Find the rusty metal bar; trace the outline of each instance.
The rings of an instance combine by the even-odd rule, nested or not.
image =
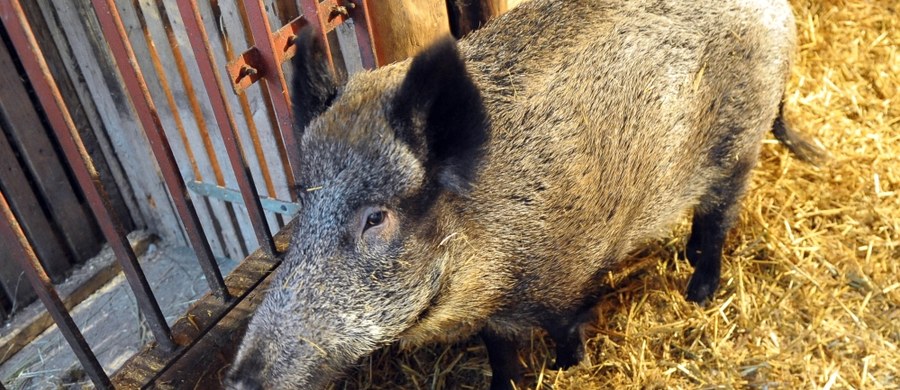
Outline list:
[[[102,32],[113,54],[144,131],[147,136],[166,184],[211,290],[224,299],[230,298],[214,256],[207,241],[202,227],[162,126],[157,110],[150,94],[117,9],[113,0],[91,0],[99,20]]]
[[[356,4],[348,0],[342,3],[341,0],[320,0],[317,6],[318,19],[321,23],[324,34],[328,34],[350,18],[350,10],[356,7]]]
[[[312,25],[314,19],[318,21],[320,31],[324,39],[329,33],[348,20],[352,19],[363,66],[367,69],[374,69],[376,65],[376,55],[374,46],[372,42],[372,33],[367,0],[300,0],[304,7],[304,14]],[[330,60],[331,51],[326,38],[326,48]],[[318,17],[312,17],[308,12],[312,12],[314,7]],[[315,7],[312,3],[317,3]]]
[[[242,92],[264,76],[260,69],[264,68],[260,52],[256,46],[252,46],[225,65],[233,88],[236,93]],[[293,40],[302,28],[308,24],[305,17],[298,17],[272,34],[274,47],[279,51],[276,60],[280,61],[279,65],[294,56],[296,52]],[[245,30],[247,34],[252,34],[246,26],[248,22],[246,10],[242,9],[241,16],[245,22]]]
[[[28,279],[34,290],[56,323],[60,331],[68,342],[90,378],[98,388],[111,388],[111,382],[68,312],[64,304],[56,292],[51,281],[43,268],[32,247],[16,219],[3,193],[0,191],[0,212],[3,216],[5,223],[0,223],[0,235],[7,237],[12,251],[10,257],[16,260]]]
[[[283,73],[280,68],[283,54],[287,49],[287,47],[276,48],[263,0],[248,0],[243,2],[243,6],[246,12],[254,45],[258,48],[262,76],[265,80],[268,96],[274,109],[279,130],[281,134],[289,161],[291,174],[295,182],[299,175],[300,148],[293,129],[293,123],[287,84]],[[293,41],[289,39],[287,42],[290,47]]]
[[[194,86],[187,69],[187,65],[178,43],[170,18],[169,12],[166,8],[165,1],[156,0],[157,9],[171,49],[173,54],[177,69],[195,121],[198,129],[208,129],[206,119],[203,114]],[[218,161],[215,157],[215,152],[211,141],[206,131],[202,131],[201,135],[203,146],[207,156],[209,156],[209,163],[215,176],[216,184],[220,185],[224,185],[225,181],[223,173]],[[189,150],[190,148],[190,142],[183,142]]]
[[[239,143],[239,137],[234,117],[229,109],[225,93],[211,48],[208,44],[209,39],[202,22],[196,2],[192,0],[177,0],[177,4],[183,20],[208,95],[212,104],[216,120],[219,126],[229,159],[231,163],[259,244],[265,253],[273,257],[276,253],[272,237],[248,166]]]
[[[318,18],[323,36],[331,32],[345,22],[352,19],[363,66],[367,69],[374,69],[377,65],[377,58],[373,41],[371,23],[369,16],[367,0],[311,0],[317,3]],[[310,0],[301,0],[302,3]]]
[[[299,0],[300,5],[303,16],[311,27],[318,31],[319,35],[322,40],[324,50],[332,72],[335,71],[331,48],[327,36],[326,24],[320,14],[320,7],[319,0]]]
[[[174,94],[166,74],[166,70],[162,62],[159,52],[154,44],[152,35],[141,7],[141,0],[132,0],[132,5],[144,36],[145,41],[148,42],[148,51],[150,55],[153,68],[158,77],[170,111],[181,142],[184,147],[191,170],[193,175],[193,179],[202,181],[203,177],[198,165],[189,141],[184,122],[181,118]],[[172,50],[176,63],[178,63],[176,49],[170,42],[170,46]],[[140,81],[144,82],[143,77]]]
[[[299,0],[304,9],[304,15],[293,20],[270,35],[272,43],[273,55],[271,59],[266,55],[268,45],[265,40],[253,46],[228,62],[226,66],[232,86],[236,93],[240,93],[257,81],[264,78],[280,65],[292,57],[296,51],[292,41],[302,27],[309,25],[318,31],[323,40],[332,72],[335,66],[330,43],[326,36],[339,26],[352,18],[357,42],[362,64],[366,69],[373,69],[379,65],[369,16],[367,0],[344,0],[344,5],[335,0],[325,0],[321,2],[314,0]],[[251,29],[260,29],[257,33],[251,33],[256,40],[264,26],[270,32],[268,24],[262,26],[254,19]],[[276,72],[279,80],[283,82],[283,74]],[[276,66],[270,66],[273,60]],[[312,17],[307,13],[315,13]]]
[[[356,6],[350,8],[349,13],[354,23],[354,27],[363,67],[370,70],[377,66],[377,55],[375,46],[373,43],[374,40],[371,22],[368,9],[368,0],[355,0]]]
[[[108,195],[100,179],[90,156],[85,149],[78,132],[46,63],[21,6],[18,0],[0,0],[3,23],[16,49],[37,96],[82,190],[107,240],[121,265],[142,312],[146,318],[157,342],[164,348],[170,349],[174,347],[169,328],[126,236],[126,232],[117,217],[113,214]]]
[[[56,323],[60,331],[68,342],[87,373],[97,388],[106,389],[111,388],[111,382],[68,312],[64,304],[57,294],[49,277],[43,268],[32,247],[16,219],[3,193],[0,191],[0,213],[4,218],[5,222],[0,224],[0,235],[8,237],[12,252],[10,256],[18,262],[19,266],[24,272],[34,290]],[[6,22],[5,13],[4,7],[4,22]]]
[[[247,126],[248,134],[251,140],[268,195],[272,197],[277,197],[276,192],[266,155],[263,149],[260,137],[260,133],[253,118],[253,113],[246,94],[237,94],[237,98]],[[234,54],[233,46],[228,36],[224,25],[220,24],[220,31],[223,37],[222,42],[226,58],[231,58]],[[211,4],[214,17],[221,22],[222,20],[222,13],[218,3]],[[290,169],[290,163],[287,164],[286,178],[288,182],[292,183],[293,179]],[[273,127],[275,136],[279,137],[277,123]],[[267,110],[271,111],[271,104],[266,102]],[[245,13],[241,11],[242,21],[246,17]],[[263,87],[264,93],[268,94],[268,88]],[[245,31],[247,26],[242,26]],[[277,154],[281,157],[280,150]]]

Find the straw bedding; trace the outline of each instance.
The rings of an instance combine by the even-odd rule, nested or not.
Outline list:
[[[900,388],[900,135],[900,1],[793,0],[801,45],[787,94],[786,116],[796,129],[818,140],[832,157],[818,167],[799,161],[773,139],[766,142],[737,226],[726,244],[722,284],[713,301],[704,308],[685,301],[682,292],[692,271],[681,253],[690,227],[688,220],[676,227],[669,239],[653,243],[648,250],[636,256],[636,266],[609,276],[612,291],[602,300],[595,323],[589,329],[585,362],[565,372],[550,371],[553,344],[537,331],[522,354],[532,386],[542,389],[652,388]],[[391,348],[364,361],[338,388],[407,389],[485,388],[490,381],[486,353],[477,339],[457,345],[435,345],[408,352]]]

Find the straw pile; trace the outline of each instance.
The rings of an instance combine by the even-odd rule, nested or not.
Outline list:
[[[801,47],[787,95],[786,116],[796,129],[819,140],[830,151],[831,159],[818,168],[799,161],[773,139],[766,143],[738,224],[726,247],[722,286],[713,301],[704,308],[684,301],[682,292],[692,271],[681,253],[690,226],[686,220],[669,238],[637,256],[637,266],[610,276],[615,289],[603,299],[595,325],[590,329],[586,362],[566,372],[551,372],[552,344],[537,331],[524,355],[532,385],[542,389],[661,388],[900,388],[900,151],[900,3],[895,0],[850,1],[836,0],[793,0]],[[454,346],[436,345],[409,352],[393,349],[374,355],[337,388],[412,389],[486,388],[489,381],[486,354],[478,339]]]

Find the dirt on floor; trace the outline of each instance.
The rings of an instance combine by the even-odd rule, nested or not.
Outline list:
[[[139,311],[134,297],[122,273],[75,307],[70,314],[106,372],[113,373],[129,358],[153,338],[149,329]],[[0,365],[0,380],[7,389],[27,390],[92,388],[90,381],[56,325],[49,328],[25,347]],[[158,246],[152,243],[149,249],[138,258],[148,279],[154,283],[154,292],[163,313],[170,324],[176,319],[207,290],[207,284],[200,269],[196,264],[196,257],[190,248],[182,247]],[[237,263],[229,259],[218,259],[223,272],[229,272]],[[107,248],[96,259],[90,260],[113,261],[112,251]]]

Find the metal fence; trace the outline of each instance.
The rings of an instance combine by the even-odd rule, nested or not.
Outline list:
[[[111,377],[103,369],[72,320],[14,214],[4,193],[0,193],[1,234],[13,243],[12,256],[24,271],[31,285],[51,315],[97,388],[139,388],[151,382],[211,329],[278,265],[280,251],[286,244],[284,237],[274,238],[265,217],[262,203],[239,141],[234,115],[228,101],[220,72],[226,71],[236,93],[259,80],[265,83],[267,97],[274,111],[278,130],[292,177],[297,171],[298,149],[292,128],[290,104],[281,64],[293,55],[293,35],[307,23],[326,36],[345,21],[352,20],[363,66],[370,69],[376,65],[366,0],[339,1],[299,0],[303,15],[273,33],[262,0],[245,0],[243,5],[254,47],[233,59],[228,65],[217,63],[196,0],[177,0],[177,5],[219,130],[259,247],[225,278],[220,272],[195,208],[176,159],[114,0],[91,0],[105,40],[108,44],[140,123],[148,139],[165,184],[186,234],[209,284],[209,292],[170,328],[163,315],[126,236],[127,232],[111,210],[110,200],[70,115],[19,0],[0,0],[0,16],[37,97],[106,240],[112,248],[156,340]],[[325,39],[329,54],[332,45]]]

